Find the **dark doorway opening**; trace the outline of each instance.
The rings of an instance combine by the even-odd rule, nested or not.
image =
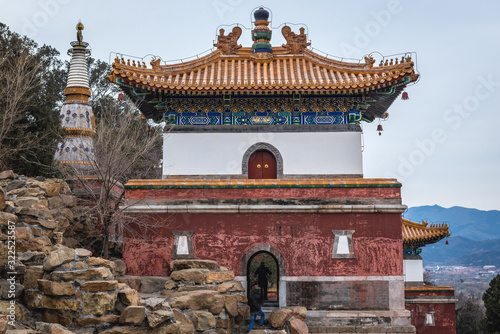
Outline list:
[[[263,282],[259,282],[259,272],[262,279],[262,264],[269,269],[270,274],[267,275],[267,299],[264,300],[263,307],[279,307],[279,265],[277,259],[270,253],[266,251],[259,251],[251,256],[247,264],[247,281],[248,285],[247,294],[249,297],[255,287],[261,287],[263,295],[265,291],[261,286]]]
[[[267,150],[256,150],[250,157],[248,163],[248,179],[277,179],[277,165],[275,156]]]

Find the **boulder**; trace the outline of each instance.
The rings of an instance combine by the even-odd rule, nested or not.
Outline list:
[[[71,296],[76,294],[76,290],[71,282],[55,282],[42,279],[38,279],[38,285],[39,289],[46,295],[53,296]]]
[[[121,314],[119,318],[119,323],[122,324],[126,324],[141,325],[144,320],[146,316],[146,310],[144,306],[128,306]]]
[[[87,262],[89,266],[89,267],[96,266],[103,266],[109,268],[113,273],[116,267],[116,264],[113,262],[112,261],[97,257],[90,257]]]
[[[234,292],[244,292],[245,290],[241,283],[239,282],[231,281],[233,282],[225,282],[218,285],[217,286],[217,291],[221,293]]]
[[[220,328],[225,329],[229,329],[231,325],[231,318],[227,317],[223,318],[220,318],[216,319],[216,328],[218,329]]]
[[[127,288],[122,290],[118,291],[118,295],[120,300],[124,305],[129,306],[135,306],[140,305],[141,298],[139,294],[135,289]]]
[[[44,219],[53,219],[52,213],[45,207],[41,205],[33,205],[33,207],[16,207],[14,212],[18,215],[32,216],[32,217]]]
[[[18,217],[15,215],[10,213],[4,212],[0,212],[0,225],[4,226],[8,226],[10,221],[14,226],[18,221]]]
[[[134,276],[124,276],[122,277],[117,277],[118,282],[126,284],[131,288],[137,290],[139,290],[141,285],[141,281],[140,277]]]
[[[76,250],[75,248],[76,254],[76,255],[80,257],[80,258],[87,257],[91,256],[93,252],[83,248],[77,248]]]
[[[61,265],[68,262],[75,260],[75,254],[76,256],[75,250],[62,245],[57,245],[55,250],[49,253],[43,262],[43,267],[45,271],[52,271]]]
[[[139,292],[148,294],[153,293],[160,292],[163,288],[165,284],[165,282],[170,279],[169,278],[163,277],[156,277],[150,276],[152,277],[140,277],[140,287],[138,290]],[[132,284],[130,286],[133,288]]]
[[[20,197],[39,197],[44,196],[46,195],[45,191],[42,190],[37,188],[21,188],[19,189],[12,190],[8,192],[7,193],[7,197],[11,198]]]
[[[1,187],[0,188],[0,210],[4,210],[6,206],[5,195],[5,193]]]
[[[0,268],[2,268],[7,264],[8,260],[8,247],[4,243],[0,242]]]
[[[173,271],[185,269],[189,269],[202,268],[212,270],[219,270],[220,268],[219,264],[215,261],[209,260],[184,259],[183,259],[179,259],[175,260],[170,263],[170,267],[171,271]]]
[[[30,228],[28,227],[15,227],[15,236],[17,240],[28,240],[32,237],[32,233]]]
[[[170,323],[175,321],[175,317],[173,312],[166,298],[149,298],[141,301],[143,306],[147,308],[147,319],[149,327],[156,327],[161,324],[166,322]]]
[[[238,316],[238,301],[235,295],[225,295],[224,298],[225,307],[227,312],[231,317],[235,317]]]
[[[248,301],[248,300],[245,294],[241,293],[242,294],[236,294],[234,295],[237,299],[238,302],[243,303],[247,303]]]
[[[207,290],[214,291],[216,290],[216,286],[203,284],[204,285],[189,285],[179,286],[177,290],[179,292],[194,291]]]
[[[35,323],[35,328],[43,333],[50,334],[72,334],[74,333],[70,331],[65,328],[59,324],[40,322]]]
[[[284,308],[282,308],[280,309],[273,310],[269,317],[269,323],[273,328],[278,329],[282,329],[285,324],[287,320],[291,318],[294,312],[290,309]]]
[[[6,191],[8,192],[12,190],[18,189],[24,187],[26,184],[26,180],[20,179],[16,180],[14,180],[8,183],[6,187]]]
[[[58,196],[54,197],[49,197],[48,200],[48,208],[51,209],[55,209],[64,208],[65,206],[65,205],[62,199]]]
[[[115,326],[110,329],[100,332],[100,334],[180,334],[179,324],[172,324],[164,325],[153,329],[141,327],[117,326]]]
[[[86,315],[103,315],[114,310],[115,303],[117,298],[117,293],[99,292],[94,293],[82,293],[83,313]]]
[[[43,295],[40,291],[32,290],[26,290],[25,293],[25,299],[28,309],[34,309],[43,308],[57,310],[75,311],[79,310],[81,306],[81,302],[78,300],[70,300],[52,297],[47,296]]]
[[[52,251],[52,243],[49,238],[45,237],[37,237],[29,240],[27,244],[27,250],[43,252],[43,253],[48,254]]]
[[[168,290],[172,290],[175,289],[176,286],[174,282],[175,281],[169,280],[167,281],[166,281],[164,285],[164,289]]]
[[[34,197],[28,196],[30,197],[17,197],[13,199],[13,202],[16,207],[23,207],[30,208],[36,205],[39,205],[44,206],[41,199]]]
[[[37,287],[38,285],[37,281],[42,278],[44,273],[43,268],[42,266],[29,266],[31,267],[27,267],[25,272],[23,284],[26,290],[27,289],[31,289]]]
[[[63,326],[68,327],[72,322],[72,315],[70,314],[59,313],[59,311],[49,310],[44,310],[42,317],[43,322],[50,323],[57,323]]]
[[[15,296],[15,298],[19,298],[20,294],[21,295],[25,288],[24,286],[18,283],[14,283],[14,291],[11,290],[12,287],[10,282],[4,281],[0,283],[0,297],[3,299],[11,299],[11,297],[9,297],[13,292]]]
[[[238,316],[236,317],[236,321],[240,323],[244,323],[243,322],[250,317],[250,308],[248,305],[244,304],[240,304],[239,306],[238,304]]]
[[[66,194],[60,194],[59,196],[62,200],[64,204],[65,207],[72,207],[76,206],[76,197],[72,195]]]
[[[1,172],[0,173],[0,180],[11,179],[13,179],[17,177],[17,175],[12,171],[14,170],[6,170]]]
[[[297,306],[289,308],[292,309],[293,313],[292,316],[303,321],[305,321],[307,314],[307,308],[302,306]]]
[[[188,281],[193,282],[197,284],[203,284],[205,281],[207,277],[206,270],[196,269],[184,269],[182,270],[177,270],[171,273],[170,278],[175,281]]]
[[[288,322],[288,326],[290,330],[290,334],[308,334],[308,328],[305,322],[302,320],[295,318],[294,318],[289,321]]]
[[[52,181],[53,180],[49,180],[47,181],[30,181],[28,182],[28,186],[42,189],[47,193],[45,194],[49,197],[58,196],[61,191],[61,183]]]
[[[93,268],[78,270],[66,271],[56,271],[52,272],[50,276],[50,280],[57,281],[69,281],[77,279],[82,280],[89,280],[95,278],[105,278],[111,275],[108,269],[103,267],[99,267]]]
[[[120,259],[116,259],[112,261],[115,263],[115,270],[114,274],[120,276],[125,274],[126,270],[126,265],[124,261]]]
[[[119,321],[120,316],[112,314],[108,314],[100,317],[96,317],[78,318],[75,319],[75,323],[79,326],[83,327],[86,326],[99,324],[104,323],[118,323]]]
[[[224,306],[224,299],[222,295],[215,291],[211,291],[203,290],[204,291],[181,292],[173,294],[170,298],[170,303],[173,308],[186,309],[196,310],[207,309],[213,314],[219,314],[222,310]]]
[[[13,305],[15,305],[15,311],[14,309],[15,316],[17,321],[22,321],[31,318],[31,316],[29,312],[26,308],[26,307],[17,302]],[[10,311],[12,307],[11,301],[7,300],[1,300],[0,303],[0,314],[6,315],[10,315]]]
[[[112,281],[98,280],[100,281],[89,281],[82,283],[81,288],[82,291],[88,291],[92,292],[99,291],[111,291],[117,289],[118,285],[118,282],[114,280]]]
[[[214,329],[216,328],[216,320],[212,313],[204,311],[194,311],[192,315],[193,322],[194,326],[197,331],[202,331]]]
[[[37,223],[41,226],[47,229],[53,230],[58,228],[59,224],[55,220],[51,219],[39,219],[35,222]]]
[[[234,272],[230,271],[210,271],[206,273],[206,282],[207,284],[215,282],[223,282],[232,281],[234,278]]]

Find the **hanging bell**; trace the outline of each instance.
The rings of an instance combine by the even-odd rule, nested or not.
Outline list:
[[[123,93],[119,93],[118,96],[118,98],[120,106],[122,105],[122,100],[123,102],[124,97]]]
[[[449,245],[449,243],[447,239],[445,243],[447,245]]]
[[[405,90],[402,94],[402,100],[408,100],[409,98],[408,94]]]
[[[380,137],[382,130],[383,132],[383,128],[381,124],[378,124],[377,129],[378,133],[379,131],[379,135]]]

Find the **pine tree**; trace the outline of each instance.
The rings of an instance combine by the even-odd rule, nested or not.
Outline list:
[[[483,299],[486,310],[486,316],[482,323],[484,332],[490,334],[500,334],[500,274],[493,278],[490,283],[489,287],[483,295]]]

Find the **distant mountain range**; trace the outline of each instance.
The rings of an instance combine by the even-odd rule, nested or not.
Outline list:
[[[437,205],[432,206],[422,206],[409,208],[404,214],[404,218],[419,222],[423,220],[433,223],[447,223],[450,228],[451,237],[448,240],[450,244],[446,245],[444,240],[434,244],[423,247],[422,256],[424,260],[424,265],[453,265],[474,266],[478,267],[486,265],[494,265],[500,268],[500,211],[493,210],[489,211],[485,211],[461,207],[444,208]]]

